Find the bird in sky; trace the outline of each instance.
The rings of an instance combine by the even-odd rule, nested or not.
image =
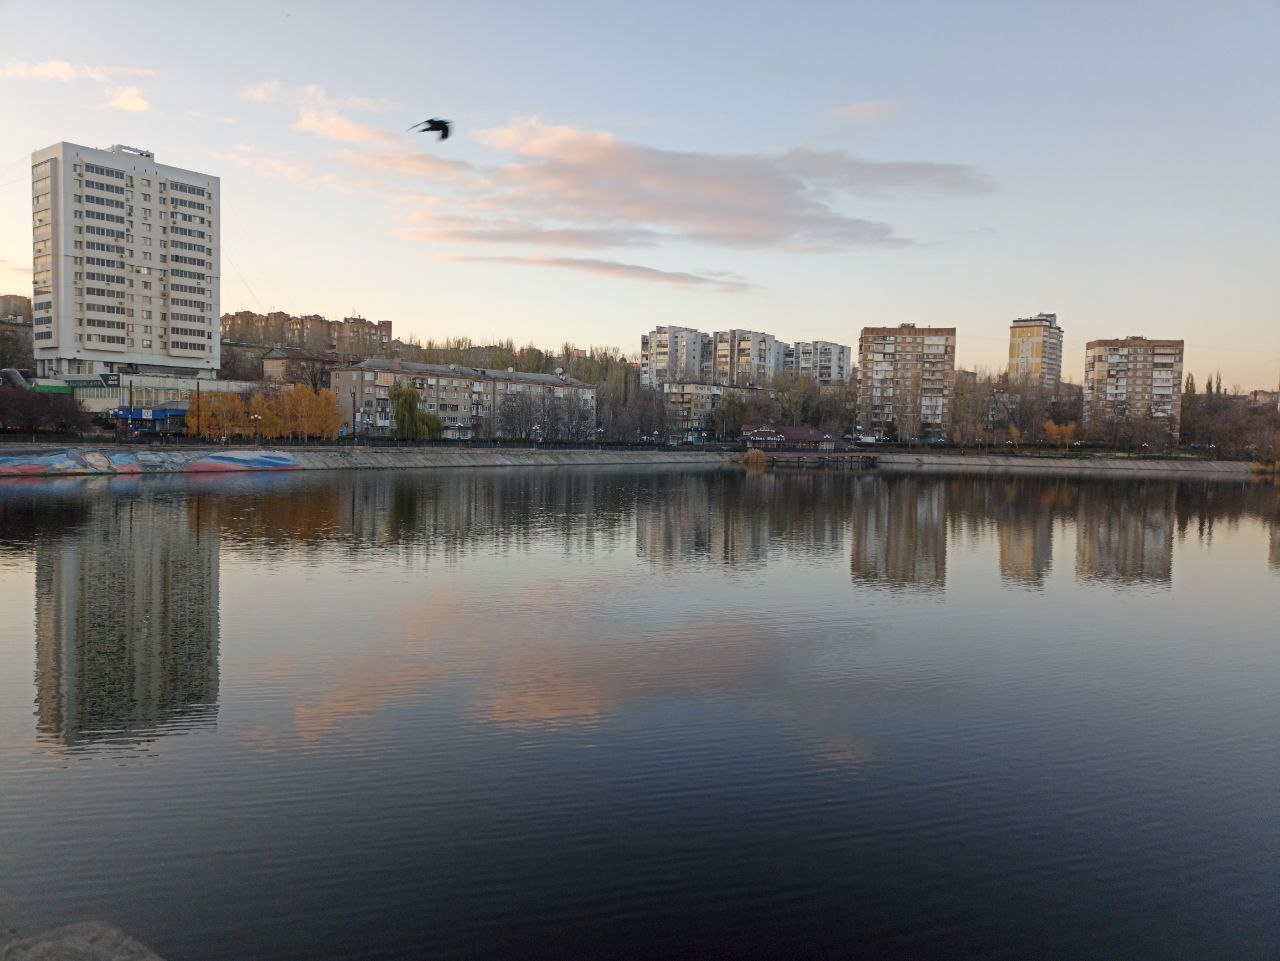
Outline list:
[[[439,140],[444,140],[449,137],[451,122],[446,120],[432,118],[417,124],[408,129],[424,133],[433,132],[439,132]]]

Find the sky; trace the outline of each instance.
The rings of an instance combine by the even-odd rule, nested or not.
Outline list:
[[[786,341],[824,339],[855,345],[860,328],[903,323],[958,327],[958,364],[1003,369],[1010,319],[1055,311],[1065,331],[1064,376],[1080,380],[1086,340],[1129,335],[1186,339],[1186,367],[1199,381],[1220,370],[1225,387],[1275,387],[1280,366],[1280,1],[1118,2],[663,2],[272,3],[166,4],[157,16],[91,3],[0,0],[0,36],[8,37],[0,62],[0,292],[30,292],[29,152],[61,140],[102,147],[118,142],[154,151],[158,161],[222,177],[222,309],[392,319],[397,336],[615,346],[635,353],[642,333],[660,324],[764,330]],[[454,121],[447,142],[406,129],[429,116]]]

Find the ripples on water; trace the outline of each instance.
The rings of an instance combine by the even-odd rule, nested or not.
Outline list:
[[[1274,489],[1251,486],[767,474],[534,470],[74,481],[0,486],[0,918],[26,932],[87,917],[108,918],[177,959],[468,957],[1276,958],[1280,942],[1277,736],[1280,732],[1280,502]]]

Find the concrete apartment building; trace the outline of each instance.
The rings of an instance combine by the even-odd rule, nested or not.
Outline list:
[[[1053,393],[1058,390],[1061,378],[1063,332],[1054,313],[1042,313],[1030,318],[1015,319],[1011,324],[1007,373],[1010,384],[1036,384]]]
[[[1180,340],[1151,340],[1138,336],[1117,339],[1093,340],[1086,345],[1085,370],[1083,385],[1085,430],[1095,430],[1113,422],[1149,420],[1166,425],[1175,439],[1179,433],[1183,367],[1184,342]]]
[[[283,312],[260,314],[249,311],[241,311],[220,317],[221,336],[233,342],[275,347],[298,348],[314,352],[332,352],[353,356],[387,355],[391,352],[393,341],[393,325],[391,321],[370,321],[358,316],[333,321],[319,315],[294,316]]]
[[[104,150],[62,142],[32,154],[33,268],[33,343],[38,376],[52,377],[114,373],[155,373],[214,378],[220,364],[218,328],[220,262],[219,247],[219,178],[210,175],[157,163],[151,151],[117,145]]]
[[[867,432],[882,436],[892,429],[902,438],[947,439],[956,376],[955,365],[956,328],[917,327],[913,324],[903,324],[897,327],[863,328],[859,341],[859,408],[862,427]]]
[[[662,385],[664,403],[669,419],[670,432],[683,434],[704,429],[708,420],[726,397],[735,396],[745,400],[754,395],[768,395],[768,391],[762,388],[735,387],[726,385],[698,383],[667,383]]]
[[[28,297],[21,295],[6,294],[0,296],[0,321],[30,325],[32,320],[32,308],[31,301]]]
[[[589,420],[595,424],[596,387],[563,375],[505,371],[449,365],[425,364],[373,358],[352,365],[331,369],[329,376],[343,414],[343,425],[348,432],[355,420],[360,433],[389,434],[394,427],[389,391],[395,384],[408,384],[420,393],[420,408],[439,417],[445,426],[444,436],[451,439],[467,439],[474,436],[499,436],[497,413],[504,399],[513,392],[527,393],[538,399],[577,400],[589,408]]]
[[[808,377],[816,381],[821,388],[850,383],[853,374],[852,349],[848,346],[826,341],[798,342],[784,349],[783,370],[800,377]]]
[[[711,339],[711,379],[720,384],[747,387],[765,387],[771,383],[775,375],[782,371],[787,345],[768,333],[735,329],[713,333]]]
[[[674,326],[661,326],[641,336],[640,384],[644,387],[656,388],[665,383],[704,377],[710,364],[710,339],[708,335],[694,329]]]

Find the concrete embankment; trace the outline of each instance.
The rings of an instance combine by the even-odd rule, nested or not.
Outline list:
[[[264,448],[103,447],[41,447],[18,449],[0,449],[0,477],[39,477],[310,470],[602,466],[637,465],[647,466],[700,467],[728,466],[728,453],[675,450],[549,450],[545,449],[425,447],[419,448],[338,447],[274,449]]]
[[[974,454],[885,451],[878,454],[878,467],[884,473],[937,473],[1097,478],[1101,477],[1241,481],[1250,479],[1255,473],[1255,465],[1246,461],[1226,461],[1145,459],[1124,457],[1047,457],[988,454]]]

